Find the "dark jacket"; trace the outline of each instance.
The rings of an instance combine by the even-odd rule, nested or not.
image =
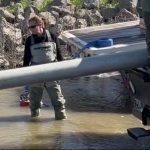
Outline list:
[[[25,46],[24,54],[23,63],[24,68],[25,66],[29,66],[31,62],[31,58],[32,58],[30,46],[31,46],[31,36],[30,36],[26,39]],[[57,49],[57,59],[58,61],[62,61],[63,59],[63,58],[60,51],[60,46],[58,38],[52,34],[51,33],[51,37],[52,41],[56,43]],[[34,39],[34,43],[37,44],[43,42],[48,42],[48,38],[46,32],[44,32],[43,35],[40,36],[36,35],[32,35]]]

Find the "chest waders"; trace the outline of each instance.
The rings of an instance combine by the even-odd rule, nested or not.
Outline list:
[[[48,42],[44,42],[36,44],[34,44],[34,39],[32,35],[31,38],[31,48],[30,46],[32,58],[31,59],[31,65],[35,65],[48,63],[56,61],[56,45],[52,40],[50,35],[48,31],[46,29],[46,33],[48,37]]]
[[[59,118],[63,117],[65,109],[64,103],[65,105],[65,100],[61,92],[61,90],[60,86],[57,81],[52,81],[50,82],[39,83],[37,84],[32,84],[30,87],[30,98],[31,103],[30,108],[31,108],[31,112],[33,112],[40,108],[41,108],[41,101],[43,93],[44,88],[45,88],[50,98],[55,111],[55,118]],[[31,48],[30,46],[32,58],[31,61],[31,65],[36,65],[48,63],[55,62],[57,56],[56,45],[52,40],[50,35],[48,31],[46,31],[46,33],[48,37],[48,42],[43,42],[38,44],[34,44],[34,40],[32,35],[31,38]]]

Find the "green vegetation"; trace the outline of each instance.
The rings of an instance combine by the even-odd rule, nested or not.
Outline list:
[[[41,11],[47,11],[48,7],[53,1],[54,0],[44,0],[40,7],[38,8],[40,12]]]
[[[28,0],[21,0],[20,2],[22,5],[24,9],[30,5],[30,1]]]
[[[118,4],[118,0],[101,0],[101,5],[108,8],[113,8],[117,6]]]
[[[49,8],[47,7],[55,0],[44,0],[40,7],[38,8],[40,12],[41,11],[45,11]],[[84,1],[85,0],[70,0],[72,4],[74,4],[76,7],[81,8],[82,8]]]
[[[83,6],[84,0],[70,0],[72,4],[73,4],[78,8],[82,8]]]
[[[101,5],[105,7],[110,7],[108,8],[112,7],[110,8],[115,7],[118,5],[118,0],[100,0]],[[71,0],[71,3],[78,7],[78,8],[82,8],[83,6],[84,0]]]
[[[110,7],[108,8],[116,7],[118,4],[118,0],[100,0],[101,5],[105,7]],[[76,7],[81,8],[83,7],[84,0],[70,0],[72,4],[74,4]]]
[[[17,6],[15,5],[13,6],[8,6],[6,7],[7,11],[8,11],[13,14],[15,14],[17,10]],[[30,4],[29,0],[20,0],[21,5],[22,3],[23,9],[24,9],[30,5]]]
[[[100,2],[103,7],[107,7],[112,8],[117,6],[118,4],[118,0],[100,0]],[[39,11],[47,11],[48,7],[54,0],[43,0],[43,3],[39,6],[38,10],[39,8]],[[84,3],[84,0],[70,0],[72,4],[73,4],[78,8],[82,8]],[[30,5],[30,0],[20,0],[20,2],[22,5],[24,9]],[[16,11],[16,5],[14,6],[9,6],[6,8],[9,12],[14,14]]]
[[[17,10],[16,6],[7,6],[6,9],[7,11],[13,14],[15,14],[16,10]]]

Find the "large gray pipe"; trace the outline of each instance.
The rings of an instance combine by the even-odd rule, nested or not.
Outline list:
[[[129,69],[146,65],[147,56],[148,54],[147,53],[146,46],[141,46],[144,48],[141,48],[139,43],[139,46],[127,48],[121,49],[120,47],[118,50],[114,51],[109,51],[104,53],[104,52],[99,55],[87,58],[81,58],[59,62],[35,66],[21,68],[8,70],[4,71],[0,71],[0,89],[4,89],[9,88],[21,86],[29,84],[42,82],[45,81],[60,80],[75,77],[90,75],[100,73],[109,72],[118,70]]]

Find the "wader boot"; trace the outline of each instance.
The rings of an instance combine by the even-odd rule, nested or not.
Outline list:
[[[40,109],[35,109],[37,110],[31,110],[31,118],[33,119],[34,118],[38,118],[40,114]]]
[[[35,118],[39,116],[40,114],[41,105],[41,101],[43,93],[43,89],[42,86],[41,88],[39,84],[39,87],[37,83],[36,85],[31,85],[30,88],[30,106],[31,114],[31,118]]]
[[[55,107],[55,120],[63,120],[67,119],[67,117],[66,113],[65,108],[62,109],[58,108],[56,109]]]

